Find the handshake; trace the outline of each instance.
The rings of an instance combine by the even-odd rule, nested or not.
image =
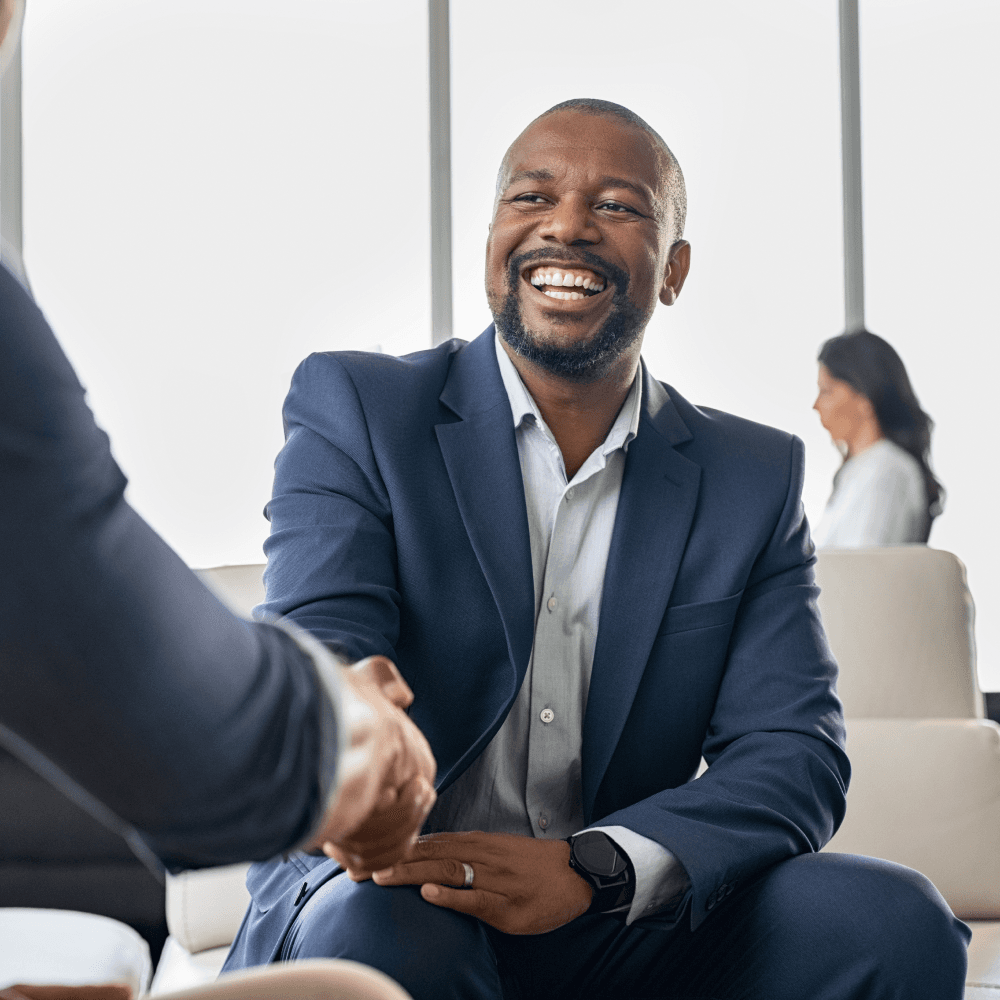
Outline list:
[[[415,696],[393,663],[385,656],[372,656],[342,670],[340,723],[349,729],[349,745],[338,761],[338,784],[316,833],[305,850],[321,850],[339,863],[354,881],[364,881],[374,872],[406,858],[437,797],[433,786],[437,766],[425,737],[405,713]]]

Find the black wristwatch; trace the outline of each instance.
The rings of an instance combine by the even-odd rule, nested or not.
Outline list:
[[[627,909],[631,904],[635,890],[635,873],[631,861],[622,849],[602,831],[587,831],[567,838],[570,849],[569,866],[591,885],[594,894],[588,911],[605,913]]]

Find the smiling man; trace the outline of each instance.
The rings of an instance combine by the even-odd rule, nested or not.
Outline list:
[[[849,770],[832,660],[816,612],[812,546],[801,506],[803,445],[787,434],[692,404],[651,377],[639,358],[643,335],[656,304],[676,301],[690,265],[682,174],[664,141],[632,112],[604,101],[576,100],[554,107],[529,125],[504,157],[486,255],[486,288],[495,324],[470,344],[459,340],[404,358],[347,353],[314,355],[296,373],[285,408],[286,444],[276,463],[265,611],[289,616],[348,661],[379,653],[395,661],[416,696],[411,713],[438,761],[439,799],[408,859],[374,874],[341,850],[332,858],[295,854],[250,870],[252,901],[227,967],[319,956],[353,957],[390,973],[417,998],[764,997],[769,999],[961,998],[967,933],[925,878],[885,862],[817,853],[842,821]]]

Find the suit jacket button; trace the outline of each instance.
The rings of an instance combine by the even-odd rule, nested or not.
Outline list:
[[[707,911],[712,910],[716,904],[717,900],[717,892],[713,891],[707,898],[705,903],[705,907]]]

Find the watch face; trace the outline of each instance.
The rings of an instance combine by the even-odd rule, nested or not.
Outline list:
[[[573,850],[577,862],[590,872],[596,875],[607,877],[616,875],[625,869],[626,863],[616,849],[612,841],[602,833],[595,831],[583,834],[574,839]]]

